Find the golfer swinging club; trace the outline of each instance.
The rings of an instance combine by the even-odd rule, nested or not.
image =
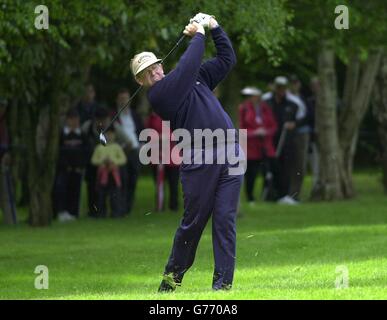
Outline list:
[[[131,62],[131,68],[137,82],[147,88],[147,97],[154,111],[165,121],[170,121],[172,130],[183,128],[193,134],[194,129],[234,129],[232,122],[215,96],[212,91],[226,76],[237,61],[229,38],[212,16],[199,12],[184,29],[184,34],[192,38],[186,50],[180,59],[175,69],[165,75],[160,61],[152,52],[143,52],[134,56]],[[216,290],[231,290],[235,265],[236,243],[236,229],[235,222],[240,191],[243,175],[229,175],[228,169],[233,165],[228,163],[224,164],[187,164],[183,161],[180,171],[184,200],[184,215],[176,232],[171,253],[158,292],[174,291],[181,284],[184,274],[193,264],[197,247],[203,231],[212,213],[213,216],[212,225],[212,235],[215,264],[212,287]],[[202,60],[205,49],[205,27],[209,28],[217,51],[216,57],[202,64]]]

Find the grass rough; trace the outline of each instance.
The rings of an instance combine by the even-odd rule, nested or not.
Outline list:
[[[152,179],[140,178],[137,194],[137,202],[133,214],[123,219],[91,220],[83,215],[78,221],[69,223],[54,222],[50,228],[33,228],[24,223],[14,226],[0,225],[0,299],[194,299],[210,300],[223,299],[251,300],[260,299],[387,299],[387,293],[387,223],[386,198],[379,183],[380,178],[377,174],[363,173],[355,176],[358,195],[354,200],[331,203],[312,203],[306,201],[300,206],[287,206],[258,202],[253,208],[247,204],[242,194],[241,208],[242,216],[237,219],[237,259],[233,290],[226,292],[215,292],[211,290],[213,259],[210,223],[206,228],[200,243],[194,265],[187,273],[181,287],[171,294],[161,294],[157,293],[163,269],[168,257],[175,230],[181,218],[181,214],[167,212],[163,214],[152,212],[154,189]],[[38,290],[33,287],[36,276],[34,271],[37,264],[49,267],[49,290]],[[335,284],[340,266],[345,266],[349,274],[349,288],[337,289]],[[310,188],[310,179],[306,180],[304,199]]]

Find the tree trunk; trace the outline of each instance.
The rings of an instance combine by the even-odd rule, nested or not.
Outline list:
[[[56,109],[59,107],[51,106],[50,115],[41,117],[38,126],[35,131],[36,133],[29,142],[34,146],[34,150],[30,147],[28,166],[28,178],[30,197],[30,201],[29,212],[30,216],[29,221],[32,226],[46,226],[50,224],[52,219],[52,189],[54,180],[56,165],[56,160],[58,144],[59,120],[59,115]]]
[[[40,179],[39,183],[34,184],[32,189],[30,185],[30,202],[29,211],[30,215],[29,218],[29,222],[31,226],[46,226],[51,224],[52,218],[52,202],[51,197],[52,193],[52,189],[47,187],[52,186],[52,181],[48,181],[47,179]],[[44,183],[47,182],[47,184]]]
[[[324,41],[319,54],[318,71],[321,84],[321,89],[317,100],[316,117],[316,127],[318,134],[318,141],[320,152],[320,175],[319,179],[321,183],[316,189],[312,190],[312,199],[323,200],[338,200],[344,198],[352,198],[355,194],[352,178],[354,157],[356,149],[359,128],[369,105],[372,90],[380,62],[382,50],[378,49],[372,52],[362,67],[358,56],[354,53],[347,68],[346,80],[343,99],[344,105],[339,124],[337,122],[336,101],[337,97],[333,49]]]
[[[59,128],[60,98],[61,87],[59,82],[63,80],[57,68],[55,74],[52,78],[51,85],[42,92],[41,96],[47,97],[48,106],[40,106],[35,111],[32,107],[26,108],[27,135],[26,140],[28,144],[28,182],[30,195],[29,216],[29,223],[33,226],[45,226],[50,225],[53,216],[52,212],[53,208],[52,203],[52,190],[55,174],[57,157],[59,138]],[[34,115],[39,110],[38,120],[34,123]]]
[[[351,141],[348,146],[341,147],[342,163],[342,167],[340,176],[341,178],[341,185],[343,194],[345,198],[351,198],[355,196],[355,192],[353,184],[352,174],[353,172],[353,163],[356,150],[356,147],[358,139],[358,131],[356,131],[353,136]]]
[[[320,183],[312,192],[312,199],[317,200],[334,200],[343,198],[340,183],[341,161],[341,156],[338,138],[336,105],[337,97],[335,66],[335,57],[332,45],[323,40],[318,59],[318,73],[320,81],[320,91],[317,98],[316,115],[316,128],[318,135],[318,142],[320,154],[320,175],[319,179]]]
[[[383,183],[384,191],[387,195],[387,54],[384,54],[381,62],[374,89],[373,94],[373,113],[376,120],[378,124],[378,132],[380,140],[381,150],[381,161],[383,176]]]
[[[382,50],[376,50],[370,54],[363,66],[363,71],[361,75],[359,69],[359,60],[356,55],[353,56],[347,68],[347,74],[344,92],[344,109],[339,122],[339,138],[340,146],[343,158],[342,162],[343,164],[341,175],[341,182],[343,194],[347,198],[352,198],[355,194],[352,179],[354,157],[356,152],[356,148],[358,137],[358,132],[362,121],[370,103],[370,99],[381,57]]]

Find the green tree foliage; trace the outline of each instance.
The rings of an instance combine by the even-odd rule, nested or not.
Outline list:
[[[329,41],[340,64],[349,65],[351,59],[354,55],[358,56],[361,61],[365,61],[371,51],[384,45],[387,41],[387,8],[383,0],[364,1],[358,0],[319,0],[313,1],[301,0],[287,2],[287,8],[291,13],[293,17],[291,24],[293,35],[289,40],[284,47],[284,57],[285,65],[289,65],[294,70],[298,70],[299,73],[307,76],[317,71],[317,57],[321,48],[321,42],[323,39]],[[335,12],[335,8],[340,5],[347,6],[349,14],[349,29],[336,29],[334,24],[339,15]],[[343,85],[339,86],[339,94],[343,89]]]
[[[319,143],[326,147],[335,139],[338,149],[327,149],[321,159],[322,167],[320,174],[331,172],[330,177],[324,176],[320,177],[323,182],[322,187],[314,192],[314,197],[322,199],[338,199],[343,197],[350,198],[354,196],[354,189],[352,183],[353,158],[356,150],[356,146],[360,124],[369,105],[371,93],[382,51],[387,39],[387,26],[386,22],[387,9],[384,1],[378,0],[368,2],[356,0],[349,1],[335,0],[322,0],[312,1],[301,0],[288,3],[295,17],[292,23],[295,29],[295,37],[288,43],[299,52],[294,56],[294,49],[289,52],[289,57],[296,57],[296,64],[299,60],[308,69],[313,69],[317,57],[328,63],[319,65],[333,65],[333,72],[328,76],[322,69],[317,70],[321,79],[326,75],[322,85],[328,85],[336,82],[335,59],[346,65],[345,76],[337,81],[338,86],[330,89],[322,88],[320,93],[326,95],[320,101],[330,101],[332,105],[319,105],[316,116],[318,126],[322,132],[334,121],[334,129],[329,136],[322,134]],[[348,29],[337,29],[334,24],[340,13],[335,13],[335,8],[340,5],[348,7],[349,21]],[[336,110],[336,102],[339,98],[342,102],[341,114],[336,120],[323,117],[324,112],[321,108]],[[336,159],[337,171],[331,171],[332,159]],[[338,189],[329,187],[329,185],[336,185]],[[334,61],[327,62],[328,57]],[[307,59],[299,59],[302,55]],[[329,139],[324,141],[323,136]],[[331,100],[327,98],[333,96]]]
[[[199,11],[213,13],[232,37],[240,62],[254,61],[257,51],[263,51],[275,62],[288,33],[287,23],[291,16],[284,8],[285,0],[245,1],[230,1],[216,2],[187,0],[169,2],[156,0],[128,1],[119,0],[113,1],[95,0],[91,1],[71,0],[58,0],[40,1],[39,4],[47,6],[49,13],[49,29],[37,30],[34,25],[36,17],[35,8],[38,4],[30,0],[3,0],[0,4],[0,79],[1,83],[0,94],[10,98],[14,107],[12,114],[19,118],[12,121],[14,140],[26,146],[26,152],[20,160],[28,162],[28,182],[31,195],[30,210],[30,224],[35,225],[48,225],[52,218],[50,197],[55,171],[60,115],[81,91],[81,87],[87,79],[91,66],[97,66],[120,77],[126,76],[131,79],[128,66],[131,57],[138,51],[151,50],[160,55],[166,53],[176,41],[190,18]]]

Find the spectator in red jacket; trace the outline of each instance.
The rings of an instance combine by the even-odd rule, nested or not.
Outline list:
[[[245,174],[246,192],[247,198],[250,204],[254,202],[254,188],[255,180],[263,160],[269,160],[275,158],[275,149],[273,141],[274,136],[277,130],[277,124],[271,109],[265,102],[261,100],[262,91],[254,87],[246,87],[240,92],[248,98],[239,105],[239,117],[240,129],[247,129],[247,169]]]
[[[164,181],[164,175],[168,181],[169,187],[169,209],[173,211],[178,211],[178,193],[179,173],[179,169],[181,161],[181,155],[177,152],[172,153],[172,151],[177,142],[171,141],[172,134],[170,128],[165,126],[162,122],[162,120],[156,113],[152,112],[146,121],[146,127],[157,131],[158,135],[153,139],[159,139],[160,153],[160,164],[152,164],[153,174],[155,179],[157,192],[156,193],[157,207],[156,205],[157,210],[163,210],[164,204],[163,179]],[[162,153],[165,149],[161,147],[163,139],[169,139],[170,143],[170,147],[167,155],[164,155],[164,159],[168,159],[167,164],[162,163]]]

